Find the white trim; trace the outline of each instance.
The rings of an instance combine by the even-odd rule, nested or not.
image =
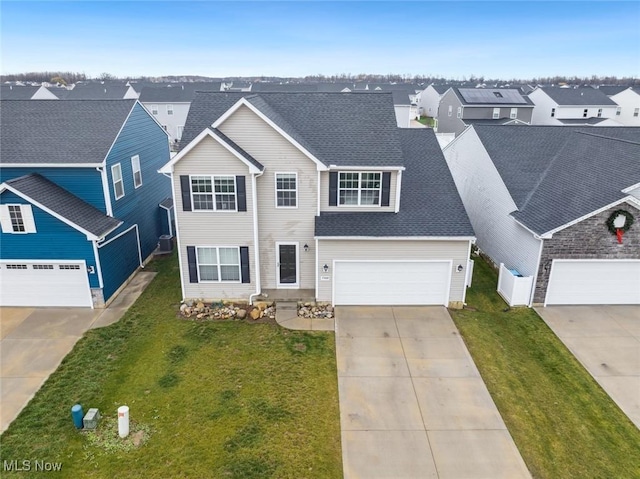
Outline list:
[[[11,167],[18,168],[96,168],[104,166],[104,162],[98,163],[78,163],[74,164],[62,163],[27,163],[29,162],[21,163],[6,163],[2,162],[2,168],[7,168]]]
[[[435,237],[437,236],[429,237],[421,236],[409,237],[405,236],[391,237],[387,236],[383,237],[363,236],[319,236],[313,236],[320,240],[342,240],[365,241],[474,241],[478,238],[474,236],[446,237]]]
[[[369,172],[392,171],[402,171],[407,169],[401,166],[340,166],[331,164],[328,169],[330,171],[354,171],[358,172],[360,171]]]
[[[145,113],[159,126],[165,135],[166,135],[169,139],[170,135],[166,130],[165,131],[162,124],[157,120],[155,116],[151,114],[149,110],[147,109],[143,103],[138,100],[140,99],[136,99],[136,103],[140,105]]]
[[[212,213],[210,212],[225,213],[234,213],[238,212],[237,176],[232,174],[214,174],[216,175],[208,174],[193,174],[189,175],[191,207],[191,212],[200,213],[205,212]],[[192,177],[209,177],[211,181],[213,205],[213,209],[195,209],[194,204],[192,184]],[[216,204],[216,194],[224,195],[228,193],[215,193],[215,178],[223,178],[221,177],[233,178],[235,204],[235,208],[233,210],[229,209],[217,209]],[[197,194],[209,194],[207,193],[194,193]]]
[[[397,174],[396,181],[396,188],[395,209],[395,213],[398,213],[400,208],[401,189],[402,171],[403,170],[399,170]]]
[[[536,286],[539,273],[544,244],[544,240],[540,238],[537,238],[540,243],[540,247],[539,249],[536,267],[535,274],[533,278],[530,295],[530,298],[528,306],[531,307],[533,306]]]
[[[108,184],[108,177],[105,166],[100,166],[95,169],[100,172],[101,178],[102,187],[105,201],[106,214],[109,216],[113,216],[113,212],[110,195],[110,192]]]
[[[123,177],[121,163],[119,162],[111,166],[111,179],[114,197],[116,201],[124,197],[125,196],[124,179]],[[114,172],[116,168],[119,170],[119,174],[120,178],[118,181],[122,184],[122,195],[118,196],[116,185],[115,175]]]
[[[198,279],[198,283],[209,284],[217,284],[221,283],[226,284],[237,284],[242,283],[242,262],[240,254],[240,246],[227,245],[195,245],[196,265],[196,270]],[[200,277],[198,249],[216,249],[216,264],[218,272],[218,280],[201,280]],[[234,266],[236,265],[227,264],[221,265],[220,260],[219,249],[233,249],[237,250],[238,258],[238,265],[239,280],[222,280],[221,266]],[[210,263],[206,266],[212,266]]]
[[[175,222],[176,242],[178,250],[178,257],[180,276],[181,292],[183,300],[186,297],[185,292],[185,280],[183,264],[181,244],[181,236],[179,232],[179,219],[181,215],[177,213],[176,209]],[[171,183],[173,202],[175,206],[176,203],[176,182],[173,180],[175,179],[172,171],[170,177]]]
[[[358,208],[367,207],[381,207],[381,203],[383,190],[383,172],[378,170],[374,170],[372,171],[338,171],[337,188],[337,207],[347,208],[354,207]],[[362,174],[366,174],[379,175],[379,188],[362,188]],[[356,188],[341,188],[341,174],[357,174],[357,184]],[[340,200],[340,196],[341,191],[357,191],[357,204],[341,204]],[[376,204],[362,204],[362,191],[378,191],[378,200]]]
[[[274,173],[274,191],[275,209],[298,209],[299,201],[299,187],[298,176],[297,172],[288,172],[278,171]],[[278,206],[278,191],[292,191],[290,190],[278,190],[277,183],[278,175],[294,175],[295,179],[295,206]]]
[[[319,265],[319,242],[318,238],[315,238],[315,292],[315,296],[316,300],[318,298],[319,288],[319,278],[320,274]]]
[[[130,231],[135,228],[136,232],[137,246],[138,248],[139,266],[144,269],[144,264],[142,256],[141,247],[138,224],[134,224],[125,230],[119,233],[115,236],[106,241],[104,241],[97,245],[98,248],[101,248],[107,245],[113,241],[128,233]]]
[[[256,282],[256,292],[249,297],[249,304],[253,305],[253,297],[261,294],[261,271],[260,273],[261,266],[259,249],[260,251],[259,238],[258,208],[257,201],[257,177],[261,176],[263,173],[251,174],[252,182],[252,205],[253,221],[254,243],[255,272]]]
[[[321,210],[321,190],[322,184],[321,173],[318,169],[317,174],[317,211],[316,216],[320,216]]]
[[[179,161],[207,136],[212,138],[225,148],[249,168],[250,173],[260,173],[262,170],[257,167],[232,148],[211,130],[209,128],[205,129],[167,163],[158,170],[161,173],[173,173],[173,166]]]
[[[276,256],[276,266],[275,270],[276,276],[276,287],[279,289],[299,289],[300,283],[300,263],[299,246],[299,242],[287,241],[275,242]],[[295,245],[296,265],[296,283],[280,283],[280,252],[279,247],[282,245]]]
[[[265,115],[262,112],[243,97],[242,97],[212,124],[212,128],[217,128],[236,111],[243,105],[248,108],[279,133],[301,152],[315,163],[316,163],[318,170],[326,170],[327,168],[324,164],[301,145]]]
[[[132,178],[133,176],[134,189],[137,189],[143,185],[142,173],[141,169],[140,156],[137,154],[131,157]],[[140,179],[140,183],[136,186],[136,175],[135,162],[137,162],[137,171],[139,174]]]
[[[469,241],[466,263],[464,266],[465,281],[464,283],[462,301],[463,305],[466,304],[466,294],[470,284],[471,284],[472,280],[470,276],[471,271],[470,265],[473,260],[471,260],[471,255],[472,243],[473,242]]]
[[[52,216],[70,226],[80,232],[86,235],[88,240],[96,240],[100,239],[99,237],[67,219],[38,202],[11,187],[5,183],[0,184],[0,193],[6,190],[11,192],[22,198],[46,212]],[[104,234],[107,235],[119,227],[122,223],[122,220],[120,223],[109,231]]]
[[[638,188],[640,188],[640,183],[636,183],[636,184],[630,186],[620,191],[623,193],[628,193]]]
[[[37,233],[32,207],[29,203],[5,203],[0,206],[0,223],[2,232],[6,234],[14,234],[21,235]],[[18,210],[24,231],[15,231],[11,216],[10,207],[18,208]]]
[[[96,268],[98,277],[99,287],[102,290],[104,286],[103,282],[103,278],[100,259],[99,256],[97,241],[96,240],[92,240],[92,246],[94,254],[94,258],[96,263]]]

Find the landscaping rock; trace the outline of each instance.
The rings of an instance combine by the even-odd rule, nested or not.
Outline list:
[[[252,319],[255,320],[259,319],[261,317],[261,313],[263,313],[259,310],[261,309],[255,308],[251,310],[251,311],[249,314]]]
[[[245,309],[238,309],[236,312],[236,317],[241,320],[246,318],[247,312]]]

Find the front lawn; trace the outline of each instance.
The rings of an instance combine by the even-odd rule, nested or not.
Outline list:
[[[532,309],[524,308],[509,309],[496,292],[497,275],[483,260],[476,260],[473,282],[467,296],[467,304],[476,310],[452,311],[452,315],[510,432],[534,478],[560,479],[565,478],[640,478],[640,432],[621,411]]]
[[[422,116],[418,118],[417,121],[429,127],[433,128],[435,124],[435,122],[434,118],[426,116]]]
[[[109,327],[88,332],[1,438],[0,462],[31,460],[32,471],[17,473],[22,477],[43,477],[35,469],[35,460],[62,464],[62,471],[55,477],[86,478],[213,477],[245,479],[258,478],[337,478],[342,476],[339,416],[334,338],[332,333],[287,331],[274,324],[250,324],[246,322],[197,322],[178,319],[176,313],[180,297],[177,261],[174,257],[155,261],[152,265],[160,273],[121,321]],[[69,409],[78,401],[86,410],[97,406],[103,415],[101,437],[90,437],[74,429]],[[138,444],[126,451],[114,432],[105,437],[106,426],[115,420],[117,407],[124,404],[129,406],[133,432],[139,428]]]

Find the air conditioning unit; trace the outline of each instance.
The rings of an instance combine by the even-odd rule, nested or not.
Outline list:
[[[170,235],[161,235],[159,238],[159,248],[160,252],[171,252],[173,249],[173,237]]]

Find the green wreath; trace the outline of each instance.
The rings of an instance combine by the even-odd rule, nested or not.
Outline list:
[[[631,227],[634,221],[634,216],[626,210],[619,209],[612,212],[606,222],[607,227],[611,234],[616,235],[618,229],[622,230],[623,232],[627,232]],[[614,220],[620,215],[625,216],[626,220],[624,226],[621,228],[616,228],[614,225]]]

